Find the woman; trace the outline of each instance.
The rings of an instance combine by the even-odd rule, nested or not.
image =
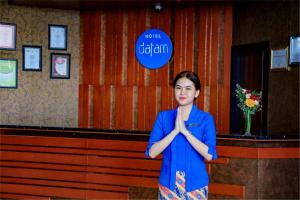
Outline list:
[[[161,153],[163,153],[163,158],[159,182],[159,199],[208,199],[208,185],[209,179],[204,160],[214,160],[217,158],[216,149],[216,134],[213,117],[209,114],[198,109],[194,103],[200,92],[201,87],[199,77],[193,72],[187,71],[183,71],[176,76],[173,83],[175,98],[178,104],[176,109],[164,111],[159,113],[154,124],[150,137],[147,149],[145,154],[148,157],[154,158]]]

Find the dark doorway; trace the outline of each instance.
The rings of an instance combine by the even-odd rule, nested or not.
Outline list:
[[[244,45],[232,46],[231,71],[231,92],[230,115],[230,134],[244,134],[245,124],[243,117],[242,111],[237,106],[237,100],[235,91],[237,82],[242,88],[259,91],[263,91],[262,100],[262,111],[257,112],[252,118],[252,122],[251,131],[252,135],[267,135],[267,109],[268,87],[268,77],[270,62],[270,49],[269,42],[263,42],[259,43],[249,44]]]

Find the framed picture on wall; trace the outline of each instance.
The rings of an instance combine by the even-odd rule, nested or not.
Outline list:
[[[0,88],[17,88],[18,72],[17,64],[17,60],[15,59],[0,59]]]
[[[287,48],[279,49],[272,49],[271,52],[271,71],[278,71],[285,70],[289,70],[288,63],[288,46]]]
[[[51,53],[50,58],[51,56],[50,67],[50,78],[53,79],[70,79],[70,63],[71,55],[66,53]]]
[[[289,39],[289,65],[294,66],[299,66],[300,62],[300,35],[291,35]]]
[[[6,23],[0,22],[0,50],[16,50],[16,24],[10,23]]]
[[[42,48],[41,46],[37,46],[23,45],[23,67],[23,71],[42,71]]]
[[[48,46],[50,50],[67,50],[67,43],[68,27],[64,25],[59,25],[49,24],[48,27]]]

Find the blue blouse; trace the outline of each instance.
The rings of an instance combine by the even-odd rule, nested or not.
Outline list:
[[[176,140],[176,148],[175,146],[177,158],[176,161],[176,169],[180,171],[186,171],[186,160],[185,153],[182,153],[186,151],[187,140],[183,134],[179,134],[173,139]]]
[[[209,114],[198,109],[196,105],[193,105],[189,118],[185,123],[186,127],[196,138],[204,143],[208,146],[208,153],[212,155],[212,160],[217,159],[216,146],[216,132],[213,117]],[[204,157],[195,150],[187,140],[185,140],[185,152],[184,152],[186,180],[186,188],[187,192],[204,187],[209,184],[209,179],[204,160]],[[174,190],[175,186],[176,171],[181,169],[183,165],[178,169],[178,164],[177,159],[180,159],[176,150],[178,146],[178,137],[176,140],[177,135],[168,147],[163,152],[163,159],[159,179],[159,183],[172,190]],[[174,129],[177,112],[177,107],[176,109],[159,112],[150,135],[147,149],[145,153],[148,158],[149,156],[149,151],[153,144],[159,141],[169,134]]]

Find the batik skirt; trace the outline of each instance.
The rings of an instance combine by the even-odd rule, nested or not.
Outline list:
[[[190,192],[186,192],[185,182],[185,175],[184,171],[177,171],[176,174],[175,190],[171,190],[164,186],[160,184],[159,185],[158,199],[161,200],[207,200],[208,198],[208,186],[203,187],[199,189],[194,190]]]

